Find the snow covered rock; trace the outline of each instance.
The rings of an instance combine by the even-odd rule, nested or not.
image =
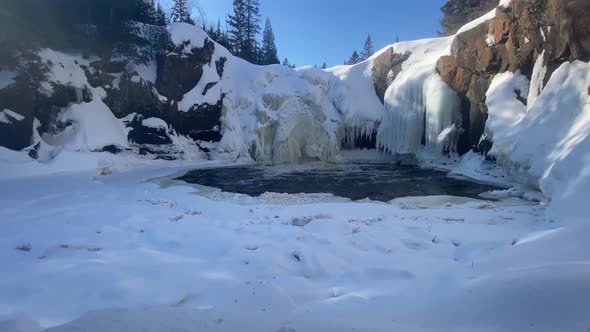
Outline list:
[[[590,61],[590,24],[586,13],[590,12],[590,4],[586,1],[566,0],[551,0],[549,1],[513,1],[501,6],[483,20],[479,20],[477,25],[471,24],[468,30],[463,29],[454,39],[451,49],[451,55],[442,57],[438,62],[437,69],[445,82],[458,92],[461,99],[463,121],[466,134],[460,145],[460,150],[465,151],[479,146],[487,118],[486,95],[495,75],[507,71],[514,72],[519,71],[521,75],[533,80],[534,87],[530,89],[530,95],[524,94],[521,99],[525,103],[532,103],[552,74],[563,62],[577,60]],[[485,41],[493,40],[494,44]],[[487,150],[484,146],[479,148]]]
[[[128,138],[130,142],[138,144],[152,144],[156,145],[167,144],[171,144],[173,140],[169,137],[167,124],[164,120],[157,118],[152,118],[144,119],[143,115],[139,114],[132,114],[125,119],[124,118],[124,123],[128,126],[129,130],[128,134]]]

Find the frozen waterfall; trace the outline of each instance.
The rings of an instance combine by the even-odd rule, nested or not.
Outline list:
[[[461,130],[461,118],[459,112],[459,99],[456,93],[442,81],[439,75],[435,73],[430,65],[416,70],[402,71],[387,90],[385,94],[385,115],[377,134],[377,143],[378,147],[388,152],[398,154],[412,154],[418,152],[423,145],[428,149],[441,152],[445,150],[452,152],[456,151],[456,146]]]

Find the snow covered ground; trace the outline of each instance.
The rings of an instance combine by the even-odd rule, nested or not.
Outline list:
[[[90,152],[108,144],[126,147],[126,129],[103,103],[101,89],[92,89],[93,101],[71,105],[60,116],[77,124],[62,133],[43,137],[39,161],[32,160],[26,153],[0,149],[0,332],[53,332],[270,331],[590,331],[590,231],[585,204],[588,196],[590,99],[587,93],[590,65],[579,61],[562,65],[544,87],[545,63],[537,61],[531,82],[518,72],[498,74],[488,92],[489,119],[485,133],[495,142],[493,151],[503,168],[485,162],[481,156],[471,152],[462,158],[443,159],[438,148],[457,130],[456,96],[440,79],[434,68],[438,57],[448,54],[452,37],[392,44],[396,52],[412,52],[381,104],[371,82],[371,59],[355,66],[341,66],[324,71],[307,67],[294,70],[281,66],[257,67],[231,57],[221,78],[213,66],[206,66],[203,80],[180,103],[181,111],[201,103],[213,103],[226,91],[223,140],[214,149],[213,160],[155,161],[125,152],[117,154]],[[264,163],[297,161],[305,157],[340,162],[398,160],[376,151],[340,151],[341,140],[370,135],[381,120],[377,144],[389,152],[415,152],[420,164],[494,183],[513,183],[508,173],[516,174],[520,183],[542,189],[542,194],[522,187],[491,193],[481,200],[452,197],[401,198],[388,203],[366,201],[354,202],[327,195],[287,195],[268,193],[257,199],[228,194],[204,195],[203,189],[169,180],[187,169],[256,160]],[[87,85],[76,58],[45,49],[43,57],[61,65],[51,72],[52,80],[81,89]],[[179,24],[170,26],[174,41],[200,47],[206,35],[196,28]],[[143,125],[154,128],[168,127],[161,119],[147,118]],[[462,28],[464,32],[495,16],[494,11]],[[20,121],[11,110],[1,110],[0,121]],[[1,72],[0,87],[13,83],[13,73]],[[518,101],[515,89],[532,100],[527,106]],[[223,48],[216,48],[215,59],[230,55]],[[203,95],[203,85],[220,82]],[[153,77],[153,64],[140,76]],[[423,135],[429,139],[426,148],[419,147]],[[235,77],[250,77],[246,85]]]
[[[170,185],[169,180],[147,181],[180,172],[187,166],[141,168],[98,177],[94,172],[76,172],[1,180],[0,185],[0,263],[0,330],[29,332],[49,328],[50,332],[223,331],[585,331],[590,325],[590,246],[584,238],[589,226],[548,220],[540,203],[517,199],[514,191],[494,193],[499,201],[481,201],[443,197],[397,199],[391,203],[332,201],[268,194],[264,199],[210,198],[197,194],[192,186]],[[81,319],[59,326],[83,315]]]

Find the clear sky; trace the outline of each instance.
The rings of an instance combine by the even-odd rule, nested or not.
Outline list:
[[[330,66],[342,64],[352,53],[355,48],[361,50],[367,35],[370,33],[376,50],[394,42],[397,34],[402,41],[436,36],[440,16],[440,8],[446,0],[288,0],[260,0],[263,25],[266,17],[270,18],[273,26],[280,58],[288,57],[290,62],[299,65],[321,65],[324,61]],[[233,0],[193,0],[193,3],[200,5],[205,11],[207,21],[216,24],[219,17],[223,20],[225,14],[231,12]]]

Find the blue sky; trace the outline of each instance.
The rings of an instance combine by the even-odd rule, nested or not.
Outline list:
[[[321,65],[325,60],[329,66],[341,64],[347,59],[355,48],[360,51],[368,34],[371,34],[376,50],[394,42],[397,34],[402,41],[436,36],[440,14],[439,8],[444,4],[445,0],[368,0],[361,1],[340,0],[260,0],[263,19],[270,17],[275,33],[280,58],[288,57],[291,63],[299,65]],[[231,12],[233,0],[193,0],[193,3],[198,4],[205,10],[207,20],[216,24],[218,18],[223,18],[225,13]]]

